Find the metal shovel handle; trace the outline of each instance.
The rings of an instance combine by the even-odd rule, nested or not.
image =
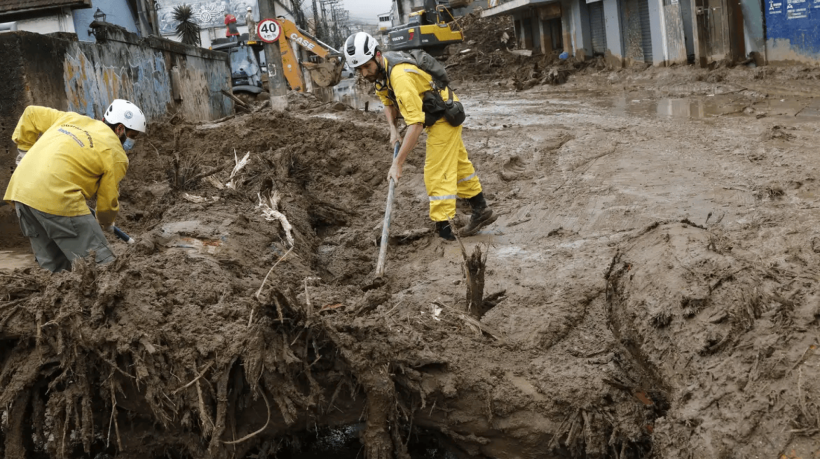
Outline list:
[[[136,243],[136,240],[132,238],[118,227],[114,225],[113,230],[116,237],[129,244],[133,244]],[[96,217],[96,212],[92,209],[88,208],[91,212],[92,216]]]
[[[385,213],[382,230],[380,248],[376,271],[376,277],[383,277],[385,269],[386,256],[389,237],[389,229],[391,221],[391,217],[395,186],[395,181],[391,178],[389,181],[389,187]],[[393,155],[394,160],[398,155],[400,147],[400,142],[395,143]]]

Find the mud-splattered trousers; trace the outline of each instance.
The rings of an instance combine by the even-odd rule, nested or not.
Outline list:
[[[434,221],[444,221],[455,216],[456,210],[456,198],[472,198],[481,192],[482,188],[474,168],[469,158],[461,136],[462,126],[454,127],[442,119],[426,129],[428,135],[424,173],[424,179],[430,205],[430,218]],[[432,89],[430,75],[412,64],[398,64],[393,69],[389,79],[389,85],[376,90],[385,106],[397,105],[407,125],[424,123],[425,115],[422,109],[422,95]]]
[[[424,171],[424,179],[430,206],[430,218],[434,221],[444,221],[455,216],[457,197],[465,199],[472,198],[482,191],[480,181],[470,160],[462,139],[462,126],[454,127],[442,119],[427,129],[427,140],[426,157]]]

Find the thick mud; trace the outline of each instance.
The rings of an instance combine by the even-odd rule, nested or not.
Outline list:
[[[140,241],[133,247],[111,240],[119,260],[106,267],[80,263],[73,272],[50,275],[30,266],[0,272],[0,449],[5,457],[293,457],[680,458],[816,457],[820,452],[820,359],[817,354],[820,311],[816,118],[784,114],[779,99],[811,107],[816,81],[790,69],[678,69],[631,71],[590,70],[569,76],[566,84],[521,90],[477,82],[459,81],[469,115],[463,135],[498,221],[478,236],[463,240],[469,254],[477,244],[488,254],[481,320],[468,313],[461,247],[433,236],[422,179],[423,145],[411,156],[397,191],[385,282],[373,282],[390,159],[389,136],[379,116],[295,95],[291,113],[258,112],[197,126],[175,117],[154,125],[136,150],[122,190],[123,213],[118,224]],[[743,108],[682,117],[659,109],[669,98]],[[231,177],[236,160],[248,153],[247,165]],[[459,203],[461,222],[469,210]]]

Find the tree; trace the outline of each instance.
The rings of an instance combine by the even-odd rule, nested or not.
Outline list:
[[[174,21],[178,22],[175,29],[177,37],[181,39],[182,43],[190,45],[200,46],[201,42],[200,33],[200,27],[193,19],[193,11],[191,5],[183,4],[178,6],[174,7],[173,14]]]

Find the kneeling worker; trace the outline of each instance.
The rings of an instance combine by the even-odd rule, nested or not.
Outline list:
[[[20,161],[11,178],[3,199],[15,207],[23,234],[30,239],[31,245],[40,266],[54,272],[71,269],[72,262],[95,251],[97,263],[108,263],[115,258],[101,229],[113,230],[114,221],[119,211],[118,187],[127,170],[129,161],[125,151],[132,148],[138,135],[146,131],[146,118],[140,109],[131,102],[119,99],[113,101],[100,121],[76,113],[35,106],[27,107],[17,125],[12,138],[20,152]],[[85,201],[97,195],[96,221]]]
[[[487,205],[481,185],[463,143],[461,125],[453,126],[444,118],[430,119],[423,110],[425,94],[433,90],[433,77],[413,63],[397,63],[402,54],[392,53],[382,53],[376,40],[366,32],[359,32],[346,39],[344,51],[348,64],[367,80],[376,83],[376,91],[385,106],[385,113],[391,132],[391,146],[400,140],[397,125],[399,111],[409,126],[398,155],[394,160],[388,176],[398,182],[406,158],[416,145],[422,131],[426,127],[428,132],[424,173],[424,178],[429,200],[431,219],[436,222],[436,229],[441,237],[447,240],[455,240],[448,221],[456,215],[456,197],[467,199],[473,209],[470,221],[460,232],[460,236],[472,236],[498,218]],[[436,87],[445,101],[449,98],[458,101],[449,89]],[[388,62],[393,57],[393,63]]]

